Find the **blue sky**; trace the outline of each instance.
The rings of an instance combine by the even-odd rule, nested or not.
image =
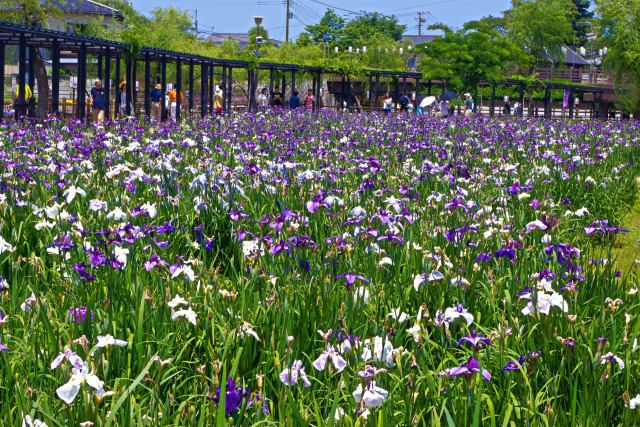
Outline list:
[[[443,22],[455,28],[470,20],[477,19],[490,14],[497,15],[511,6],[511,0],[405,0],[398,1],[382,0],[290,0],[294,17],[290,22],[290,37],[294,38],[303,31],[305,24],[313,24],[318,22],[328,5],[334,6],[337,12],[348,18],[350,11],[375,11],[398,16],[401,23],[407,25],[407,34],[418,34],[417,11],[428,12],[427,23]],[[134,8],[143,13],[147,14],[156,7],[175,7],[188,11],[193,17],[197,9],[199,29],[202,33],[215,32],[246,32],[253,24],[253,15],[260,15],[264,17],[263,25],[269,30],[270,38],[285,40],[285,0],[183,0],[179,2],[166,0],[131,0]]]

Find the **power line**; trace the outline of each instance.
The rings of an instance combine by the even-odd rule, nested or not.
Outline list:
[[[413,6],[394,9],[383,12],[383,13],[387,13],[397,11],[413,9],[440,4],[452,2],[454,0],[443,0],[439,1],[427,3],[426,3]]]
[[[346,9],[329,4],[324,2],[320,0],[309,0],[313,2],[329,8],[334,9],[353,14],[358,14],[359,12],[357,11]]]

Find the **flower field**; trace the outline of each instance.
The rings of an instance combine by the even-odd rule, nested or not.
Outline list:
[[[414,116],[354,115],[262,112],[208,118],[176,126],[123,120],[104,130],[75,123],[6,123],[0,130],[0,419],[2,425],[275,425],[636,425],[639,419],[640,389],[638,280],[633,269],[619,269],[611,254],[624,228],[622,218],[635,202],[640,171],[640,126],[634,123],[469,119],[437,120]]]

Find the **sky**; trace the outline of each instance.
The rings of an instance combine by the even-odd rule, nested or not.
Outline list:
[[[354,12],[362,11],[379,12],[389,15],[393,14],[397,16],[401,24],[407,25],[406,34],[418,34],[417,12],[425,12],[426,25],[440,22],[457,29],[465,22],[492,14],[494,16],[511,7],[511,0],[352,0],[290,0],[290,11],[295,16],[290,21],[290,38],[295,39],[304,29],[305,25],[317,23],[329,6],[347,19]],[[130,0],[135,9],[147,15],[155,8],[172,6],[186,11],[195,18],[197,9],[198,30],[204,36],[213,32],[246,33],[250,27],[254,25],[253,15],[264,16],[263,24],[272,39],[285,40],[286,0],[183,0],[179,2],[168,0]],[[423,26],[423,34],[429,33]]]

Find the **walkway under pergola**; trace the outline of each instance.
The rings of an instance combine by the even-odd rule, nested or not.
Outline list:
[[[121,82],[121,61],[125,64],[125,76],[137,75],[136,68],[139,62],[144,65],[144,113],[151,115],[150,94],[153,80],[152,65],[156,66],[162,93],[167,93],[167,69],[169,65],[175,66],[175,88],[178,94],[183,92],[183,66],[188,68],[188,97],[185,101],[192,112],[194,108],[194,69],[199,66],[200,76],[200,114],[204,116],[213,112],[214,76],[220,74],[220,85],[223,90],[223,110],[231,110],[234,70],[245,70],[247,75],[246,83],[247,105],[250,109],[257,107],[258,71],[269,71],[269,87],[273,93],[276,72],[284,76],[290,74],[291,93],[296,89],[296,73],[304,73],[312,76],[312,90],[318,100],[324,76],[336,76],[341,79],[340,91],[335,93],[341,107],[343,101],[350,96],[351,80],[337,72],[319,67],[289,64],[221,59],[150,47],[142,46],[133,59],[130,53],[132,46],[124,43],[70,33],[32,27],[0,21],[0,93],[4,94],[5,46],[17,46],[19,83],[16,116],[21,118],[26,112],[24,97],[26,82],[33,88],[35,84],[34,66],[31,60],[27,61],[27,50],[31,59],[36,49],[48,49],[51,53],[51,95],[50,112],[56,115],[60,114],[60,66],[61,52],[73,52],[77,57],[77,106],[75,114],[78,119],[85,120],[87,105],[87,72],[88,54],[97,58],[97,77],[104,81],[105,101],[105,116],[109,117],[113,90],[116,100],[120,99],[120,86],[111,87],[111,80]],[[369,109],[378,104],[378,99],[381,94],[381,78],[395,81],[394,95],[397,101],[400,94],[406,92],[408,82],[418,93],[421,83],[429,96],[435,81],[421,81],[423,74],[415,72],[366,70],[365,74],[368,79],[368,95]],[[550,89],[567,89],[573,93],[578,91],[593,92],[595,101],[597,96],[602,111],[602,93],[612,93],[613,89],[551,83],[538,83],[536,87],[545,87],[548,100]],[[135,84],[126,84],[124,111],[120,112],[120,102],[114,102],[114,114],[123,113],[130,115],[135,109],[137,100]],[[496,85],[520,85],[523,99],[524,83],[514,80],[493,82],[492,115],[494,111]],[[179,120],[181,115],[181,97],[177,95],[175,120]],[[162,120],[166,119],[165,97],[161,96]],[[570,117],[573,117],[573,107],[570,102]],[[29,82],[24,81],[28,72]],[[287,81],[283,78],[283,90]],[[4,110],[0,109],[0,120]],[[545,103],[545,116],[548,109]],[[417,107],[418,97],[414,101]]]

